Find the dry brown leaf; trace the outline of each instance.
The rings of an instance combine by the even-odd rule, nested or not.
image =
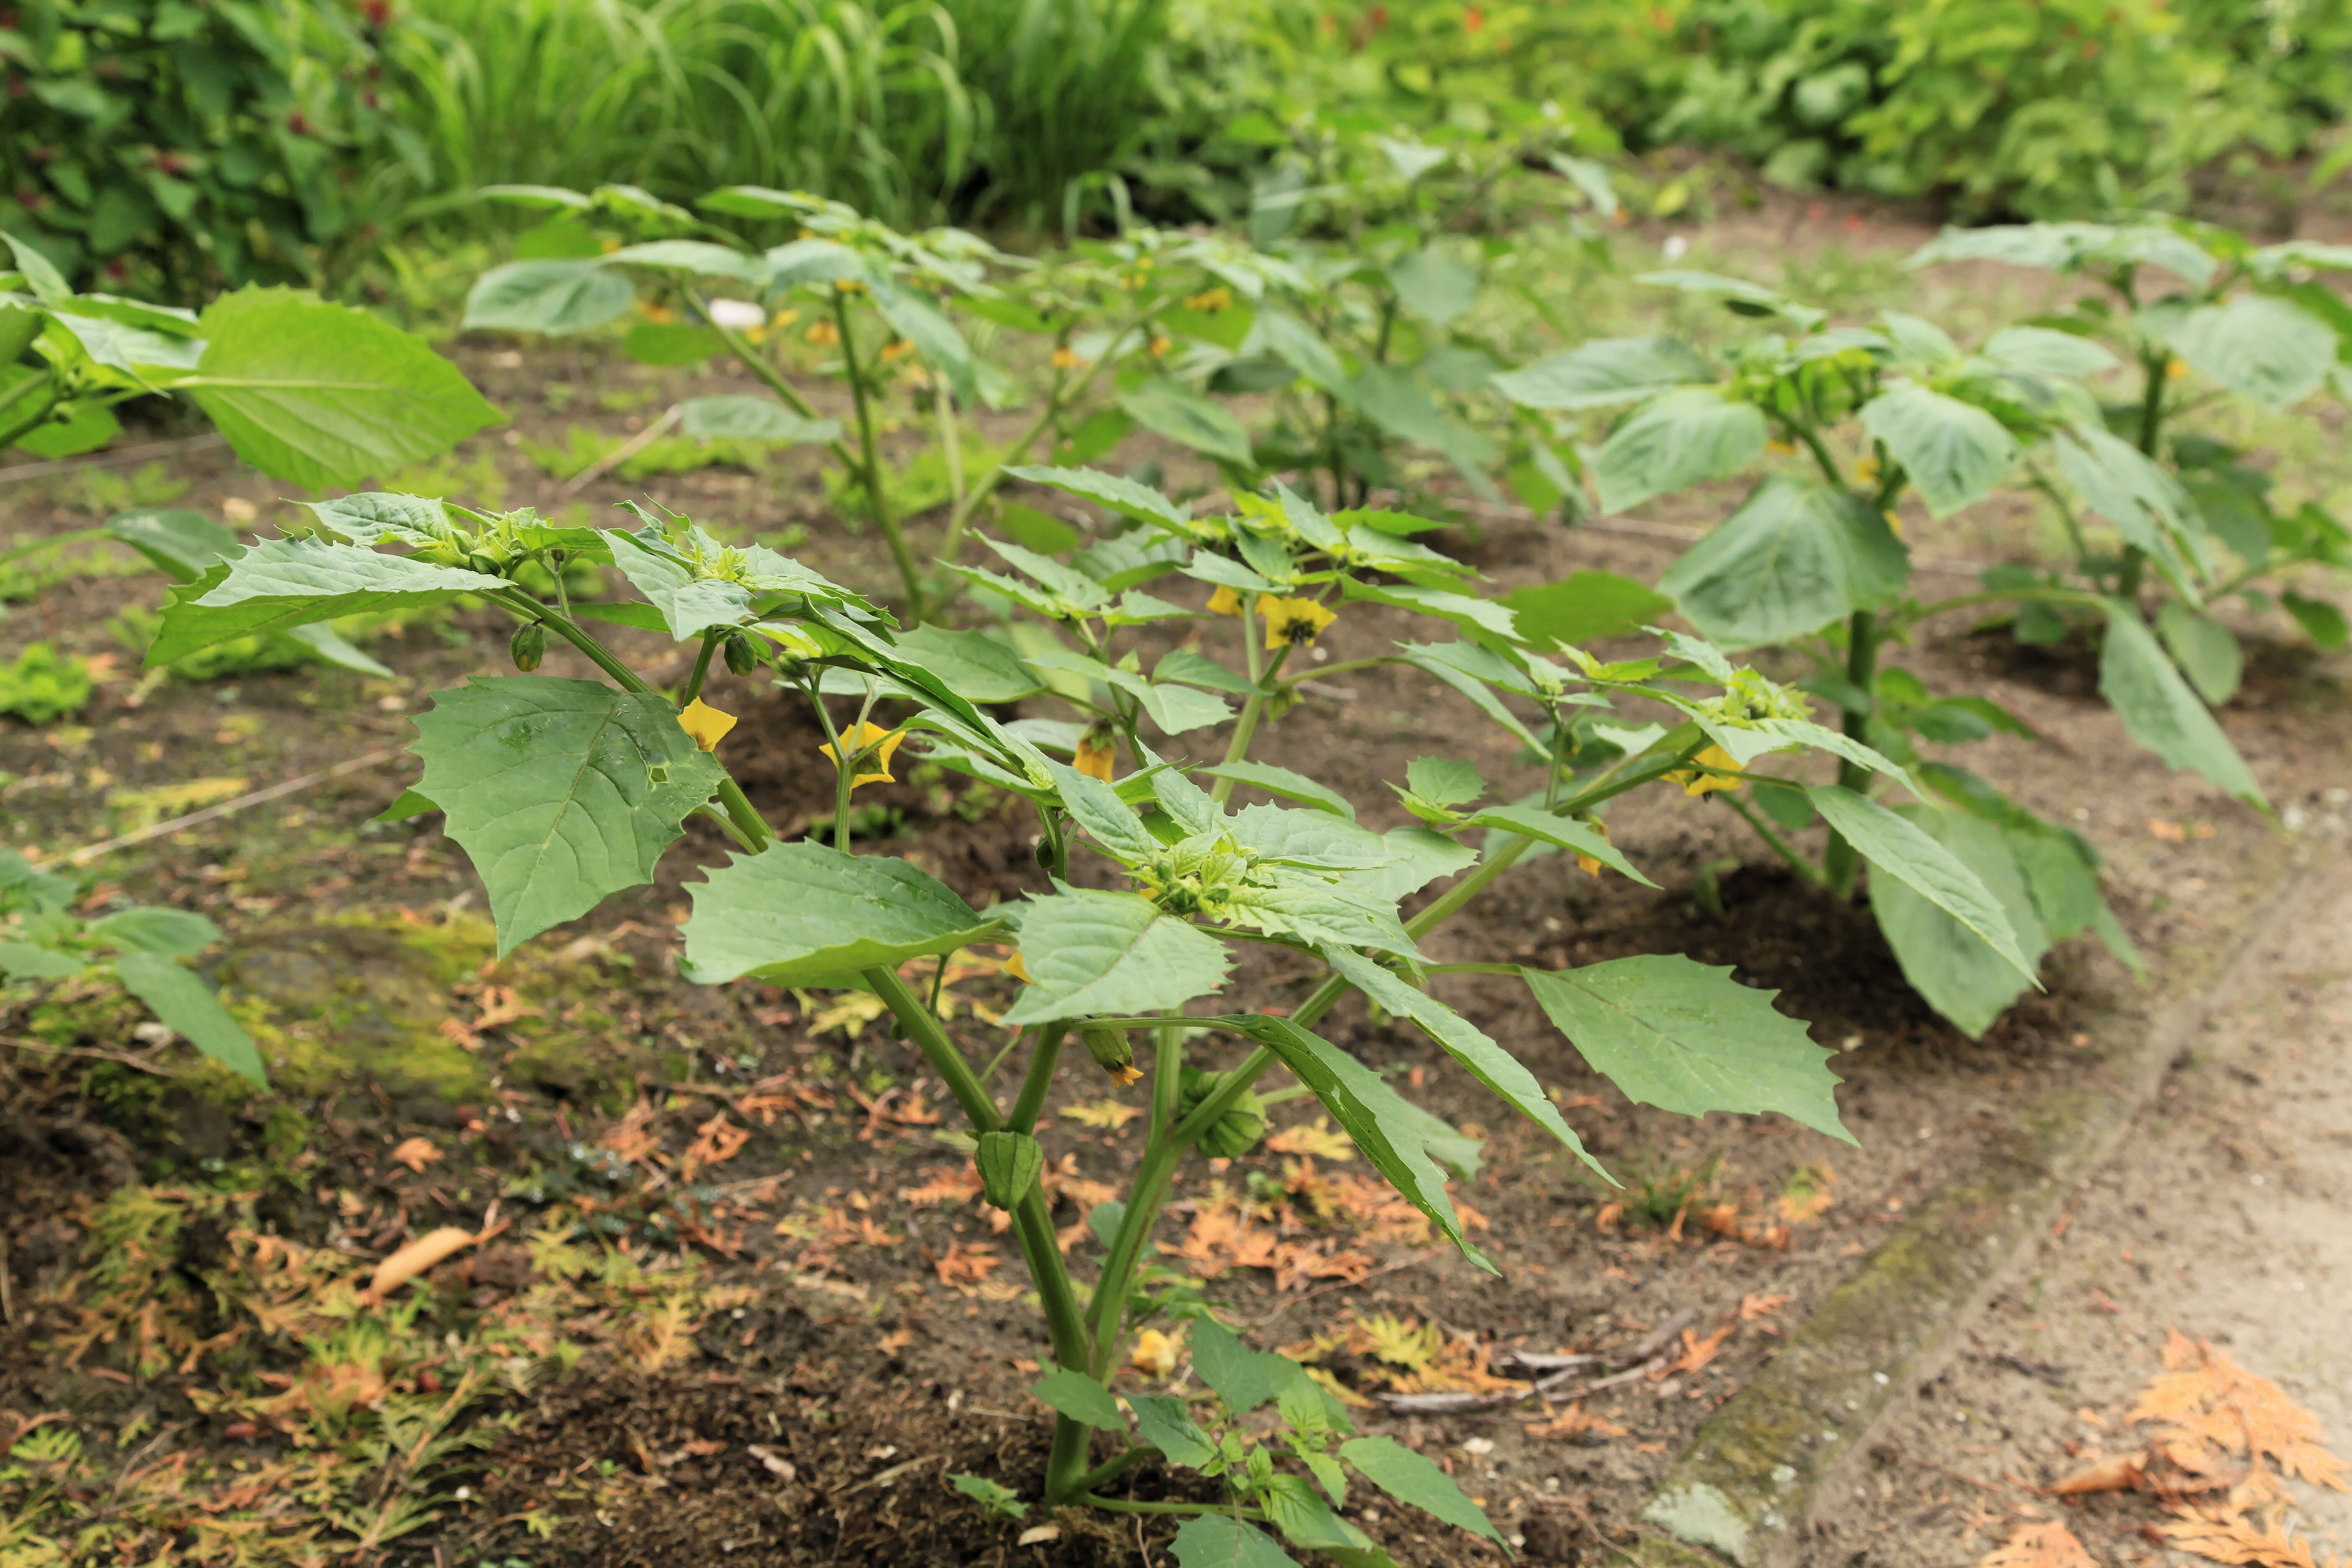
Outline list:
[[[1566,1439],[1590,1436],[1603,1438],[1628,1436],[1630,1429],[1596,1415],[1588,1415],[1579,1400],[1549,1422],[1523,1424],[1524,1433],[1532,1437]]]
[[[1303,1123],[1286,1128],[1267,1138],[1265,1147],[1276,1152],[1328,1159],[1336,1162],[1353,1160],[1356,1146],[1345,1132],[1329,1127],[1327,1117],[1318,1116],[1311,1124]]]
[[[1097,1129],[1117,1130],[1144,1113],[1141,1107],[1123,1103],[1113,1100],[1106,1099],[1098,1101],[1063,1107],[1057,1111],[1058,1115]]]
[[[960,1241],[951,1245],[948,1253],[934,1260],[935,1272],[942,1284],[954,1287],[979,1283],[1003,1264],[993,1247],[985,1243],[969,1246]]]
[[[2235,1457],[2272,1459],[2284,1475],[2338,1490],[2352,1490],[2352,1468],[2324,1447],[2325,1430],[2315,1415],[2289,1398],[2274,1383],[2244,1371],[2224,1351],[2169,1330],[2163,1360],[2168,1370],[2152,1378],[2128,1418],[2160,1425],[2158,1449],[2182,1468],[2197,1475],[2211,1474],[2219,1466],[2200,1460],[2194,1450],[2200,1446]]]
[[[434,1230],[404,1245],[379,1263],[371,1279],[368,1291],[377,1300],[477,1241],[476,1234],[458,1227],[444,1226]]]
[[[919,1186],[899,1189],[898,1196],[903,1201],[920,1208],[943,1204],[961,1204],[978,1197],[982,1191],[982,1183],[975,1166],[968,1163],[961,1171],[944,1166],[927,1166],[922,1173],[927,1179]]]
[[[1744,1321],[1750,1321],[1776,1313],[1788,1300],[1786,1294],[1749,1294],[1743,1297],[1738,1309],[1738,1318]]]
[[[413,1136],[400,1143],[392,1152],[391,1159],[421,1174],[426,1166],[441,1159],[443,1154],[431,1142],[421,1136]]]
[[[2166,1522],[2157,1528],[2178,1548],[2225,1564],[2251,1565],[2254,1568],[2339,1568],[2343,1559],[2332,1553],[2324,1564],[2315,1556],[2310,1542],[2287,1531],[2280,1515],[2273,1513],[2258,1528],[2239,1516],[2221,1521],[2189,1519]]]
[[[698,1170],[724,1163],[736,1155],[750,1139],[750,1130],[731,1123],[723,1110],[698,1128],[696,1138],[684,1153],[680,1173],[689,1179]]]
[[[1683,1354],[1664,1370],[1668,1373],[1697,1372],[1713,1361],[1736,1325],[1736,1321],[1726,1322],[1703,1339],[1691,1330],[1683,1330],[1681,1336]]]
[[[2096,1563],[2064,1524],[2055,1521],[2038,1521],[2024,1524],[2012,1532],[2005,1544],[1979,1562],[1976,1568],[2099,1568]]]
[[[2041,1489],[2047,1495],[2064,1496],[2137,1489],[2145,1482],[2147,1456],[2144,1451],[2105,1458]]]

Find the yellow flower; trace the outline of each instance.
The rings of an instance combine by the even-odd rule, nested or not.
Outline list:
[[[763,345],[767,332],[765,325],[753,325],[743,330],[742,335],[747,342],[754,346]]]
[[[870,757],[880,771],[856,773],[852,782],[852,788],[877,782],[896,782],[889,771],[893,754],[905,737],[905,729],[887,731],[871,721],[863,721],[855,733],[847,737],[854,762]],[[828,742],[817,749],[834,762],[837,770],[841,764],[833,743]]]
[[[1712,745],[1692,758],[1693,766],[1665,774],[1669,780],[1684,784],[1686,796],[1697,797],[1710,792],[1734,790],[1740,787],[1740,780],[1733,776],[1744,771],[1744,765],[1737,762],[1720,745]]]
[[[1580,853],[1575,856],[1578,868],[1587,874],[1598,878],[1601,869],[1601,862],[1593,857]],[[1595,820],[1585,823],[1599,837],[1606,841],[1611,838],[1606,825]]]
[[[1765,448],[1768,454],[1781,457],[1794,456],[1796,449],[1795,444],[1785,440],[1772,439],[1767,441]]]
[[[1232,293],[1229,288],[1218,287],[1187,298],[1183,302],[1187,308],[1205,313],[1215,313],[1230,307],[1233,302]]]
[[[884,363],[891,363],[914,352],[914,346],[910,340],[895,339],[883,345],[879,352],[879,358]]]
[[[1903,523],[1901,519],[1893,510],[1887,510],[1883,515],[1891,531],[1899,538],[1903,532]]]
[[[1876,482],[1880,476],[1880,464],[1874,455],[1866,455],[1856,460],[1854,470],[1855,478],[1859,484],[1871,484]]]
[[[856,295],[865,291],[866,286],[862,281],[855,279],[845,278],[835,279],[834,285],[837,292],[842,295]]]
[[[1129,1087],[1139,1080],[1142,1075],[1139,1068],[1131,1063],[1123,1067],[1108,1069],[1108,1073],[1117,1087]]]
[[[840,342],[840,335],[837,328],[834,322],[821,321],[811,324],[804,335],[804,341],[819,346],[834,346]]]
[[[788,308],[778,310],[771,319],[770,325],[780,330],[789,326],[798,319],[799,313],[796,309]]]
[[[1278,598],[1261,594],[1255,603],[1255,610],[1265,621],[1265,648],[1271,652],[1286,647],[1311,647],[1320,633],[1336,620],[1336,614],[1313,601],[1303,597]]]
[[[1113,780],[1117,758],[1117,741],[1112,734],[1089,730],[1080,740],[1076,749],[1074,766],[1076,773],[1108,783]]]
[[[1164,334],[1158,334],[1150,341],[1149,351],[1153,357],[1164,356],[1172,346],[1172,341]]]
[[[1067,371],[1076,367],[1079,361],[1075,352],[1066,346],[1058,346],[1051,353],[1050,363],[1053,368],[1061,371]]]
[[[2166,374],[2168,380],[2185,379],[2190,371],[2185,363],[2178,359],[2168,360]]]
[[[1026,969],[1022,954],[1016,951],[1004,963],[1003,972],[1012,974],[1024,984],[1034,984],[1034,980]]]
[[[656,324],[666,324],[673,321],[675,313],[667,307],[654,301],[644,301],[640,305],[641,313],[650,321]]]
[[[1212,594],[1206,606],[1208,612],[1215,615],[1238,617],[1243,614],[1244,605],[1239,594],[1231,587],[1219,586]]]
[[[716,746],[739,721],[735,716],[709,706],[698,698],[680,711],[677,717],[680,726],[696,742],[699,749],[707,752],[714,751]]]
[[[1181,1359],[1181,1339],[1149,1328],[1139,1333],[1130,1354],[1131,1364],[1139,1372],[1150,1377],[1163,1379],[1172,1373]]]

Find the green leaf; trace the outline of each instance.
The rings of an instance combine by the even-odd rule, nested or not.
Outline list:
[[[1411,760],[1407,766],[1407,787],[1413,795],[1433,805],[1443,806],[1461,805],[1476,800],[1486,794],[1487,785],[1475,765],[1466,761],[1423,757]]]
[[[1899,463],[1931,514],[1939,518],[1988,496],[2008,473],[2021,451],[2017,440],[1991,414],[1975,405],[1918,384],[1900,384],[1884,393],[1859,411],[1864,426]]]
[[[159,1020],[188,1039],[201,1053],[267,1090],[268,1081],[254,1043],[245,1029],[227,1013],[200,978],[172,957],[156,952],[126,952],[114,962],[115,972],[124,987],[151,1009]]]
[[[1386,1436],[1356,1437],[1339,1446],[1339,1456],[1348,1465],[1394,1499],[1428,1512],[1445,1522],[1502,1545],[1501,1532],[1432,1459]]]
[[[2196,772],[2233,796],[2260,808],[2268,806],[2263,794],[2234,746],[2168,658],[2134,605],[2109,600],[2109,621],[2101,660],[2100,690],[2134,739],[2174,767]]]
[[[1643,887],[1658,886],[1631,864],[1610,841],[1584,824],[1530,805],[1488,806],[1469,818],[1464,826],[1486,828],[1523,835],[1601,862]]]
[[[2205,701],[2216,707],[2225,704],[2235,695],[2242,678],[2245,658],[2234,634],[2222,625],[2177,602],[2167,602],[2158,612],[2158,629],[2162,642]]]
[[[390,668],[356,647],[326,623],[318,623],[292,628],[287,635],[309,647],[322,662],[381,678],[392,678],[394,673]]]
[[[720,984],[747,974],[777,985],[816,985],[874,966],[892,967],[916,957],[953,952],[963,945],[1000,938],[1003,922],[975,911],[951,890],[906,861],[892,858],[847,856],[812,840],[773,845],[757,856],[735,856],[699,884],[688,884],[695,911],[686,925],[682,973],[699,984]]]
[[[1762,457],[1768,427],[1762,411],[1748,404],[1728,401],[1712,387],[1688,387],[1670,391],[1640,406],[1612,430],[1593,461],[1602,510],[1621,512],[1649,500],[1702,481],[1730,477]]]
[[[1665,386],[1700,384],[1712,379],[1709,369],[1697,353],[1678,340],[1663,336],[1592,341],[1524,368],[1493,377],[1494,385],[1510,401],[1523,407],[1554,411],[1579,411],[1631,401]]]
[[[1344,399],[1352,397],[1347,373],[1337,354],[1312,327],[1279,310],[1269,308],[1259,310],[1244,351],[1264,350],[1285,362],[1321,391]]]
[[[1245,697],[1257,690],[1246,678],[1191,649],[1180,647],[1164,655],[1151,671],[1154,682],[1175,681]]]
[[[2187,593],[2189,570],[2178,541],[2187,540],[2193,554],[2200,514],[2193,500],[2178,478],[2148,458],[2133,445],[2094,425],[2080,424],[2054,437],[2061,470],[2089,508],[2112,523],[2126,542],[2147,552],[2178,587]]]
[[[2095,375],[2115,368],[2119,361],[2098,342],[2071,332],[2028,325],[2015,325],[1998,330],[1985,342],[1979,352],[1983,358],[2006,368],[2075,379]]]
[[[1186,1402],[1173,1396],[1137,1394],[1127,1397],[1135,1415],[1141,1437],[1171,1463],[1198,1470],[1215,1458],[1216,1448],[1205,1432],[1191,1418]]]
[[[1248,468],[1252,462],[1251,442],[1245,428],[1227,408],[1172,380],[1161,376],[1118,395],[1119,405],[1140,425],[1161,437],[1240,468]]]
[[[1735,984],[1729,967],[1711,967],[1674,953],[1622,958],[1556,973],[1524,968],[1520,973],[1538,1004],[1593,1068],[1633,1100],[1696,1118],[1718,1110],[1742,1115],[1776,1111],[1829,1136],[1853,1142],[1840,1121],[1833,1094],[1839,1080],[1824,1066],[1832,1053],[1811,1042],[1804,1025],[1770,1006],[1774,994]]]
[[[11,980],[40,980],[70,978],[90,966],[87,956],[65,952],[30,942],[11,940],[0,942],[0,973]]]
[[[1449,245],[1435,241],[1391,263],[1385,272],[1405,310],[1434,327],[1444,328],[1467,312],[1475,304],[1480,284],[1479,274]]]
[[[241,459],[275,478],[313,488],[356,488],[371,475],[387,475],[445,453],[467,437],[501,418],[457,368],[414,337],[369,314],[282,289],[247,289],[215,300],[200,318],[206,344],[194,377],[184,383]]]
[[[2035,964],[2026,957],[2001,905],[1981,880],[1938,840],[1911,822],[1853,790],[1832,785],[1809,788],[1806,795],[1832,828],[1843,836],[1878,872],[1903,883],[1979,937],[2029,982],[2036,981]]]
[[[1190,1337],[1192,1371],[1218,1394],[1233,1415],[1239,1416],[1276,1397],[1301,1373],[1297,1364],[1281,1355],[1250,1350],[1216,1318],[1205,1315],[1194,1320]]]
[[[1701,634],[1725,647],[1740,648],[1793,640],[1862,609],[1873,608],[1902,594],[1909,574],[1909,553],[1877,509],[1861,497],[1825,483],[1775,476],[1765,479],[1730,517],[1674,563],[1659,582]]]
[[[194,583],[177,586],[146,659],[149,668],[165,667],[192,652],[244,636],[279,631],[369,611],[442,603],[463,593],[501,591],[504,580],[467,570],[315,540],[275,539],[257,543],[230,563],[210,567]]]
[[[635,301],[635,284],[625,274],[606,267],[601,258],[587,259],[547,259],[522,261],[500,266],[483,275],[469,290],[461,324],[462,331],[495,330],[567,335],[593,330],[623,316]]]
[[[1302,1477],[1280,1472],[1270,1479],[1262,1494],[1268,1517],[1290,1545],[1303,1550],[1343,1552],[1350,1568],[1365,1568],[1373,1559],[1386,1556],[1361,1531],[1339,1518]]]
[[[700,363],[727,352],[727,340],[712,328],[684,322],[661,322],[642,320],[630,328],[624,343],[624,352],[636,363],[660,367],[676,367]]]
[[[182,509],[148,509],[121,513],[110,518],[105,525],[110,537],[136,550],[152,563],[176,581],[191,581],[211,566],[232,561],[244,548],[233,533],[202,513]]]
[[[219,928],[209,919],[194,912],[159,907],[133,907],[92,921],[84,929],[87,938],[121,951],[154,953],[173,958],[192,957],[224,939]]]
[[[1344,1051],[1286,1019],[1247,1014],[1216,1020],[1215,1026],[1248,1036],[1276,1052],[1324,1107],[1378,1172],[1469,1259],[1490,1273],[1499,1270],[1468,1240],[1446,1191],[1443,1175],[1430,1159],[1428,1115],[1405,1103],[1381,1078]]]
[[[1223,943],[1134,894],[1064,888],[1050,897],[1033,900],[1006,911],[1018,930],[1023,962],[1032,981],[1001,1021],[1005,1028],[1065,1018],[1175,1009],[1192,998],[1221,988],[1231,963]]]
[[[2288,406],[2319,389],[2337,355],[2336,333],[2316,316],[2283,299],[2245,293],[2221,304],[2201,306],[2163,324],[2162,338],[2179,358],[2221,385],[2273,408]]]
[[[1322,784],[1282,767],[1260,763],[1238,762],[1192,770],[1213,778],[1227,779],[1353,821],[1356,813],[1350,801]]]
[[[1517,634],[1511,610],[1496,602],[1407,583],[1370,584],[1351,577],[1340,579],[1344,598],[1349,601],[1369,601],[1448,621],[1464,629],[1517,641]]]
[[[729,439],[776,444],[826,443],[841,437],[843,428],[837,420],[807,418],[772,398],[751,395],[725,395],[688,399],[678,405],[683,434],[700,439]]]
[[[16,437],[14,446],[37,458],[54,460],[95,451],[109,445],[121,431],[121,425],[110,409],[100,403],[83,403],[77,405],[64,405],[70,409],[70,416],[60,422],[54,419],[37,426]]]
[[[1059,1368],[1045,1375],[1030,1391],[1034,1395],[1057,1412],[1097,1430],[1124,1432],[1126,1425],[1109,1391],[1094,1378],[1074,1369]]]
[[[2352,638],[2352,625],[2339,607],[2326,601],[2310,598],[2294,592],[2281,591],[2280,605],[2318,647],[2331,650],[2342,647]]]
[[[1497,601],[1512,613],[1519,637],[1538,648],[1548,644],[1574,645],[1625,634],[1655,621],[1675,607],[1674,601],[1634,579],[1604,571],[1579,571],[1562,581],[1518,590]]]
[[[1297,1563],[1271,1539],[1248,1522],[1222,1514],[1202,1514],[1186,1521],[1171,1545],[1179,1568],[1298,1568]]]
[[[1943,909],[1899,881],[1872,888],[1872,910],[1907,981],[1934,1009],[1971,1038],[1979,1037],[2028,987],[2011,966],[1979,942],[1970,940],[1968,931]],[[1958,813],[1909,805],[1896,814],[1941,845],[1998,899],[2027,957],[2037,965],[2050,942],[2013,850],[2012,835],[1992,823]]]
[[[1363,367],[1349,384],[1349,398],[1381,429],[1395,438],[1437,451],[1452,459],[1466,479],[1485,483],[1483,470],[1498,454],[1494,441],[1457,419],[1442,406],[1422,382],[1402,367],[1374,364]]]
[[[1591,1169],[1606,1177],[1606,1169],[1587,1152],[1576,1133],[1567,1126],[1536,1079],[1521,1062],[1459,1015],[1368,958],[1341,949],[1328,949],[1321,954],[1335,973],[1387,1012],[1411,1019],[1435,1040],[1476,1079],[1570,1149]]]
[[[956,1491],[978,1502],[989,1513],[1000,1513],[1016,1521],[1025,1519],[1029,1505],[1019,1499],[1018,1494],[992,1480],[971,1473],[956,1473],[948,1478]]]
[[[762,258],[711,242],[672,238],[627,246],[604,255],[602,259],[607,265],[625,264],[656,269],[750,281],[760,279],[766,270]]]
[[[530,936],[590,910],[614,891],[650,881],[660,854],[679,837],[684,816],[709,799],[727,775],[679,727],[675,708],[657,695],[621,692],[598,682],[527,675],[472,679],[466,688],[435,693],[434,707],[414,720],[420,738],[408,749],[425,762],[417,789],[443,807],[446,833],[464,846],[483,880],[497,927],[500,957]]]
[[[381,823],[397,822],[440,811],[438,805],[414,788],[408,788],[387,808],[371,820]]]
[[[1016,466],[1003,469],[1008,477],[1045,485],[1094,501],[1119,515],[1189,536],[1193,531],[1189,508],[1168,499],[1156,489],[1124,478],[1085,468],[1076,468]]]
[[[1007,645],[977,630],[958,631],[929,623],[896,635],[896,650],[902,660],[924,669],[974,703],[990,704],[1014,701],[1045,689],[1042,682]]]

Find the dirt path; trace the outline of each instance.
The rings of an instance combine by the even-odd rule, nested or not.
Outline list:
[[[2313,851],[2328,859],[2242,965],[2117,1150],[2081,1187],[2035,1255],[1962,1338],[1943,1372],[1898,1399],[1851,1475],[1830,1488],[1811,1563],[1913,1568],[1975,1563],[2024,1520],[2063,1518],[2101,1565],[2192,1562],[2148,1538],[2162,1517],[2147,1495],[2099,1496],[2072,1506],[2028,1491],[2140,1445],[2123,1417],[2161,1363],[2168,1330],[2209,1342],[2317,1415],[2336,1454],[2352,1453],[2352,859],[2342,847],[2343,821],[2331,816],[2312,826]],[[2295,1485],[2301,1511],[2289,1521],[2315,1541],[2318,1562],[2352,1544],[2352,1495]]]

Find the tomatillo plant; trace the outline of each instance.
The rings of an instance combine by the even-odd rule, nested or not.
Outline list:
[[[1139,486],[1080,470],[1026,475],[1099,500],[1139,524],[1072,563],[999,544],[1015,576],[965,569],[1087,651],[921,628],[902,634],[866,599],[767,549],[730,547],[681,517],[639,512],[634,531],[551,528],[529,511],[495,516],[415,497],[368,493],[314,504],[311,536],[261,542],[178,591],[162,639],[174,649],[331,616],[359,593],[388,605],[472,594],[583,655],[604,677],[478,676],[416,719],[422,774],[391,816],[438,810],[483,879],[502,952],[649,877],[690,814],[711,816],[738,847],[693,888],[681,972],[698,982],[858,988],[878,998],[967,1118],[984,1196],[1006,1209],[1045,1318],[1054,1364],[1034,1390],[1057,1414],[1044,1502],[1192,1514],[1177,1541],[1181,1562],[1286,1561],[1262,1525],[1297,1547],[1390,1561],[1338,1508],[1360,1480],[1492,1540],[1498,1532],[1433,1463],[1383,1437],[1353,1436],[1346,1411],[1285,1358],[1249,1352],[1204,1317],[1192,1327],[1194,1363],[1223,1409],[1204,1426],[1176,1402],[1110,1390],[1129,1332],[1193,1300],[1143,1262],[1180,1167],[1194,1150],[1243,1152],[1265,1131],[1259,1089],[1277,1070],[1317,1099],[1387,1181],[1477,1267],[1494,1268],[1468,1237],[1446,1184],[1466,1141],[1315,1030],[1349,992],[1424,1031],[1464,1068],[1605,1178],[1530,1070],[1423,986],[1432,973],[1494,974],[1521,984],[1590,1062],[1638,1100],[1685,1114],[1776,1111],[1842,1138],[1824,1050],[1759,993],[1676,953],[1633,957],[1560,972],[1431,962],[1421,942],[1538,846],[1569,849],[1594,871],[1643,879],[1599,819],[1609,802],[1642,787],[1737,778],[1765,754],[1817,748],[1907,784],[1900,763],[1805,717],[1805,698],[1676,633],[1651,658],[1605,665],[1538,628],[1565,623],[1549,599],[1528,616],[1478,596],[1465,569],[1412,539],[1415,520],[1326,513],[1290,491],[1240,497],[1234,515],[1207,519]],[[1036,813],[1043,885],[1019,900],[978,910],[907,859],[776,837],[719,759],[730,721],[687,688],[661,692],[598,639],[599,621],[656,628],[740,668],[747,657],[816,703],[841,800],[911,749],[1016,794]],[[1328,784],[1246,754],[1278,728],[1286,655],[1368,603],[1412,610],[1463,635],[1399,648],[1549,759],[1543,787],[1523,802],[1480,805],[1486,785],[1467,764],[1423,758],[1396,788],[1420,825],[1373,832]],[[1042,1187],[1041,1112],[1075,1037],[1091,1067],[1149,1100],[1148,1136],[1129,1190],[1087,1215],[1103,1251],[1088,1279],[1064,1257]],[[1880,867],[2021,968],[1999,901],[1931,835],[1850,789],[1809,792]],[[1003,1017],[1020,1086],[1003,1100],[926,997],[935,967],[976,943],[1012,943],[1023,991]],[[1185,615],[1239,642],[1243,674],[1198,654],[1146,679],[1108,641],[1127,626]],[[1211,763],[1164,758],[1137,726],[1186,689],[1243,699]],[[1235,947],[1278,945],[1320,968],[1314,994],[1284,1016],[1230,994]],[[1045,732],[985,711],[990,671],[1002,682],[1069,675],[1086,721]],[[611,565],[644,596],[625,603],[549,602],[523,585],[561,558]],[[1111,1490],[1118,1475],[1155,1457],[1219,1481],[1223,1503],[1142,1503]],[[1230,620],[1118,586],[1139,559],[1229,598]],[[1612,725],[1620,703],[1664,713],[1668,724]],[[1304,805],[1229,804],[1244,782]],[[856,719],[839,725],[823,699],[855,693]],[[1280,1422],[1269,1437],[1242,1418],[1272,1402]],[[1408,919],[1399,902],[1447,878]]]

